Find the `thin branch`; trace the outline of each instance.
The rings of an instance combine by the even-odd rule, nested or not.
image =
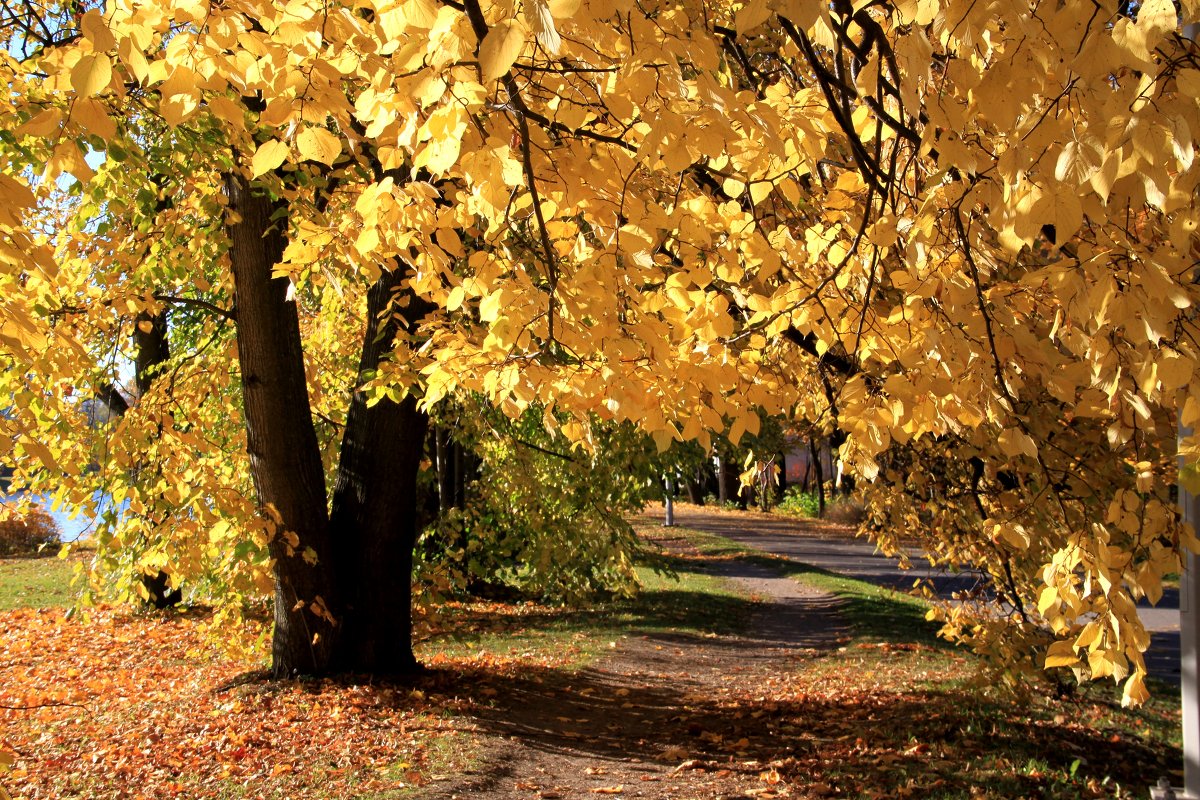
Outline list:
[[[231,321],[236,321],[236,310],[224,309],[200,298],[184,297],[160,293],[154,293],[153,298],[161,302],[198,307],[206,310],[218,316]]]
[[[509,438],[514,443],[536,451],[568,462],[575,463],[576,459],[568,455],[542,447],[514,436]]]
[[[46,708],[63,707],[71,707],[88,709],[88,705],[61,701],[54,701],[37,704],[14,706],[0,704],[0,710],[19,711],[28,711]]]

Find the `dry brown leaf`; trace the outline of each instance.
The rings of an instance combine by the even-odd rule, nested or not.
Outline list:
[[[656,756],[656,759],[662,761],[678,761],[687,759],[688,755],[688,751],[684,748],[677,745],[673,745],[668,747]]]
[[[703,762],[697,759],[689,759],[680,764],[671,771],[670,775],[675,775],[681,772],[691,769],[703,768]]]

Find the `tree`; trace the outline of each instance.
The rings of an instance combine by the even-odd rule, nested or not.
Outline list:
[[[444,511],[426,532],[418,549],[427,585],[443,591],[535,598],[551,602],[585,603],[600,597],[632,594],[638,585],[633,563],[643,549],[626,517],[661,495],[662,458],[656,456],[654,444],[633,426],[588,420],[589,449],[569,450],[556,430],[560,424],[580,424],[569,418],[559,420],[545,408],[533,407],[514,420],[469,397],[460,399],[454,410],[438,409],[440,420],[453,423],[457,443],[479,460],[476,475],[460,504]]]
[[[0,24],[7,38],[1,222],[7,380],[28,408],[53,406],[47,392],[19,388],[30,374],[64,376],[79,368],[106,332],[53,316],[55,309],[122,290],[138,266],[128,255],[130,195],[97,196],[95,185],[146,154],[129,121],[153,117],[181,140],[197,215],[153,216],[149,229],[204,243],[203,261],[219,273],[212,295],[233,299],[249,462],[276,575],[276,672],[410,668],[405,632],[411,509],[426,409],[452,393],[477,392],[514,417],[535,402],[581,421],[563,434],[584,447],[587,414],[638,422],[665,449],[672,441],[757,432],[759,414],[787,413],[830,429],[843,461],[881,495],[876,521],[916,527],[938,560],[981,566],[1007,594],[1008,616],[974,626],[957,611],[948,627],[1018,662],[1123,678],[1128,701],[1143,698],[1145,636],[1132,599],[1156,594],[1193,536],[1180,527],[1167,491],[1175,476],[1174,415],[1196,422],[1195,153],[1200,70],[1179,25],[1196,21],[1196,5],[998,2],[942,6],[909,0],[819,4],[756,0],[747,3],[418,0],[344,3],[182,0],[152,6],[6,5]],[[44,431],[57,417],[39,411],[7,422],[15,454],[68,473]],[[336,466],[309,409],[337,396],[342,445]],[[154,308],[144,295],[127,292],[131,314]],[[52,198],[70,180],[71,214]],[[1187,436],[1181,453],[1194,464],[1198,441]]]

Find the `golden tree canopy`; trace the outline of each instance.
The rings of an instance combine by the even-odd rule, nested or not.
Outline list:
[[[797,416],[846,434],[841,458],[869,484],[881,537],[919,530],[938,560],[981,566],[993,575],[1009,616],[973,631],[968,605],[945,610],[947,626],[1013,663],[1036,651],[1036,663],[1125,680],[1126,700],[1142,699],[1146,634],[1133,605],[1143,594],[1156,599],[1191,535],[1179,527],[1168,489],[1175,482],[1176,426],[1200,420],[1195,312],[1200,59],[1182,29],[1197,19],[1197,4],[893,0],[817,3],[788,0],[168,0],[146,4],[126,0],[95,7],[7,4],[0,18],[9,91],[0,103],[0,379],[13,399],[0,444],[31,484],[50,476],[62,492],[86,496],[96,442],[79,438],[79,404],[63,388],[110,379],[138,314],[172,304],[196,313],[189,347],[137,415],[105,434],[105,452],[124,468],[157,457],[162,485],[188,514],[143,524],[157,561],[193,565],[229,557],[225,538],[243,536],[253,507],[229,487],[244,486],[228,317],[235,316],[226,253],[226,183],[232,174],[281,200],[289,245],[277,271],[290,277],[302,315],[314,412],[335,421],[344,411],[365,288],[400,258],[413,266],[405,286],[432,309],[371,382],[380,397],[416,392],[430,406],[452,393],[478,392],[515,414],[536,401],[573,417],[562,433],[587,446],[589,416],[636,420],[665,447],[672,441],[757,431],[760,410]],[[1181,453],[1194,464],[1198,442],[1187,435]]]

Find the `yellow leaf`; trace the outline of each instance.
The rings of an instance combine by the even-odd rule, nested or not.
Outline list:
[[[548,5],[549,10],[554,19],[559,20],[570,18],[577,12],[581,5],[581,0],[549,0]]]
[[[1192,97],[1200,96],[1200,71],[1193,69],[1182,69],[1176,75],[1177,84],[1180,90],[1185,96]]]
[[[199,107],[199,93],[194,91],[176,94],[163,100],[159,107],[159,111],[166,122],[173,126],[180,125],[191,117]]]
[[[1075,641],[1075,646],[1081,648],[1090,647],[1099,640],[1101,631],[1099,623],[1094,620],[1086,625]]]
[[[408,24],[413,27],[427,29],[433,28],[437,21],[439,13],[439,4],[433,0],[409,0],[402,5],[405,18]]]
[[[1074,648],[1073,642],[1064,640],[1054,642],[1047,650],[1044,667],[1048,669],[1056,667],[1068,667],[1078,665],[1079,659]]]
[[[355,244],[355,248],[361,253],[365,255],[371,253],[380,246],[381,242],[378,229],[374,226],[369,226],[364,228],[356,239]]]
[[[214,543],[222,541],[236,534],[229,522],[225,520],[220,520],[209,530],[209,540]]]
[[[1036,208],[1036,215],[1041,224],[1050,224],[1054,226],[1056,245],[1061,246],[1080,229],[1084,221],[1082,206],[1078,196],[1068,187],[1060,186],[1061,191],[1055,194],[1046,194]]]
[[[735,27],[739,33],[746,33],[756,28],[768,19],[772,12],[766,0],[751,0],[736,13],[735,20]]]
[[[740,440],[746,429],[746,419],[745,415],[740,415],[734,418],[727,436],[730,442],[736,445]]]
[[[1190,382],[1195,365],[1191,359],[1168,352],[1162,355],[1157,363],[1158,369],[1158,377],[1161,382],[1164,391],[1173,391],[1186,385]]]
[[[21,443],[26,453],[40,461],[43,466],[51,471],[55,471],[59,468],[57,462],[50,449],[40,442],[32,439],[25,439]]]
[[[20,135],[26,135],[45,138],[58,133],[62,120],[62,112],[56,108],[49,108],[40,112],[16,129],[16,133]]]
[[[1139,706],[1149,698],[1149,693],[1145,686],[1144,677],[1143,673],[1138,672],[1131,676],[1126,682],[1124,686],[1122,698],[1122,705],[1126,707]]]
[[[311,126],[301,131],[297,138],[297,147],[302,158],[311,160],[331,166],[341,153],[342,149],[340,138],[323,127]]]
[[[115,137],[117,132],[116,124],[108,114],[105,104],[101,101],[93,99],[78,100],[72,108],[71,115],[72,120],[83,127],[87,131],[94,134],[107,141]]]
[[[132,38],[123,38],[118,45],[118,52],[121,60],[135,79],[140,82],[148,81],[151,68],[143,52]]]
[[[285,143],[275,138],[262,144],[255,153],[252,160],[251,169],[252,177],[257,177],[278,168],[287,158],[290,152],[290,147]]]
[[[534,34],[539,44],[551,55],[557,55],[561,46],[561,40],[555,26],[554,19],[547,0],[526,0],[524,7],[524,14],[527,24]]]
[[[1116,672],[1116,664],[1109,651],[1102,649],[1093,649],[1087,653],[1088,665],[1092,679],[1096,679],[1113,676]],[[1123,675],[1117,677],[1118,681]]]
[[[497,319],[503,306],[505,298],[503,291],[496,291],[483,298],[479,306],[479,315],[481,320],[485,322],[491,322]]]
[[[100,12],[96,8],[86,12],[82,18],[80,24],[84,37],[90,41],[95,51],[106,51],[114,49],[117,45],[116,40]]]
[[[1015,428],[1009,428],[1001,432],[996,441],[1000,449],[1006,456],[1014,457],[1024,454],[1034,459],[1037,455],[1037,446],[1033,439],[1022,431]]]
[[[88,54],[81,57],[71,71],[71,85],[75,92],[81,96],[88,97],[101,93],[108,87],[112,77],[112,62],[105,54]]]
[[[1040,594],[1038,604],[1038,612],[1045,615],[1046,610],[1057,603],[1058,599],[1058,593],[1056,588],[1052,586],[1048,586],[1043,588]]]
[[[485,37],[479,48],[479,60],[483,83],[488,84],[505,75],[524,47],[528,30],[523,23],[515,19],[510,19],[501,22],[494,26]]]
[[[207,99],[208,108],[214,116],[241,129],[245,128],[244,116],[245,110],[243,106],[224,96],[215,96]]]

